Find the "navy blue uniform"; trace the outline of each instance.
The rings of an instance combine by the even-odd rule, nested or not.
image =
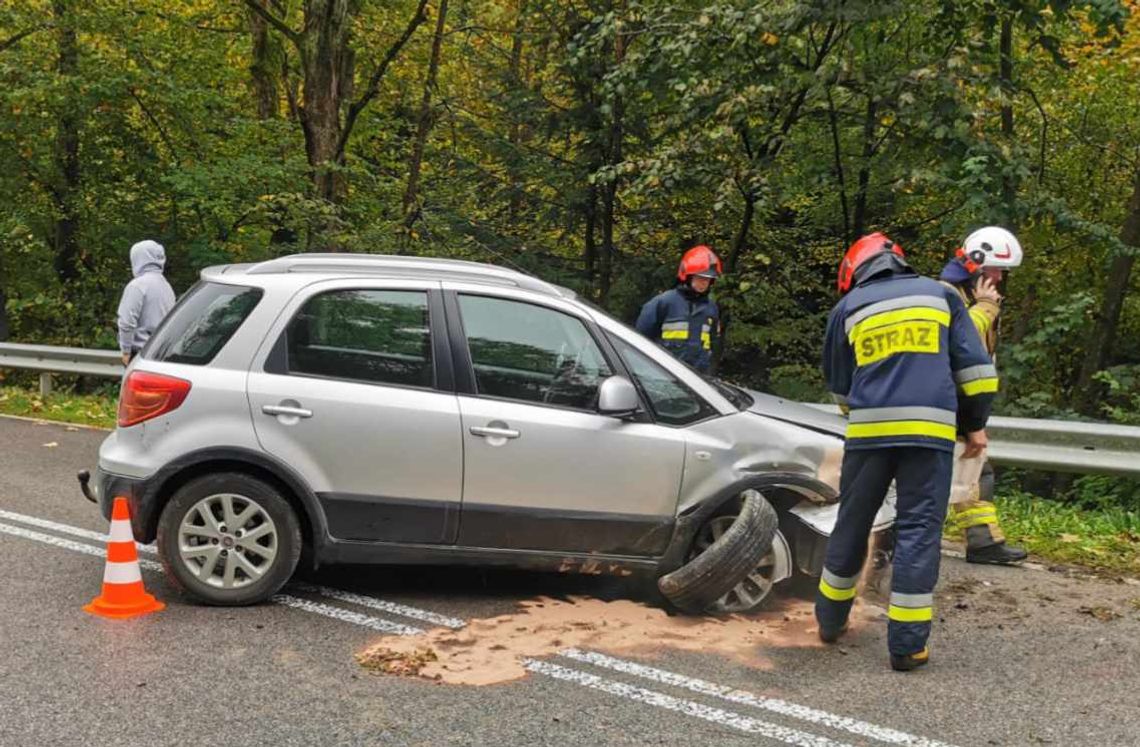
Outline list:
[[[706,294],[700,295],[694,293],[686,287],[679,286],[655,297],[643,306],[635,326],[640,333],[661,345],[675,357],[701,372],[707,371],[711,364],[711,350],[712,336],[719,331],[719,311],[717,305]]]
[[[857,285],[836,306],[829,319],[823,363],[824,374],[832,394],[849,415],[836,527],[829,541],[815,610],[821,626],[835,631],[845,626],[865,557],[870,529],[893,480],[897,489],[896,539],[889,616],[889,647],[892,655],[905,656],[923,651],[930,632],[933,590],[938,576],[942,527],[946,515],[957,432],[984,429],[998,383],[996,371],[958,293],[931,279],[919,276],[901,263],[884,275],[880,273]]]

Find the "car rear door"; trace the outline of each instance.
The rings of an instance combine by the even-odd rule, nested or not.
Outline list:
[[[454,390],[439,285],[431,282],[360,280],[314,283],[296,295],[277,322],[248,376],[248,397],[258,439],[265,450],[301,474],[317,495],[326,515],[331,536],[343,540],[430,543],[452,543],[456,536],[462,485],[463,452],[458,404]]]
[[[522,291],[495,290],[445,283],[448,311],[465,448],[464,495],[459,544],[467,546],[651,556],[661,553],[671,535],[685,454],[684,434],[641,417],[637,423],[598,414],[596,407],[600,381],[622,371],[589,318],[574,305]]]

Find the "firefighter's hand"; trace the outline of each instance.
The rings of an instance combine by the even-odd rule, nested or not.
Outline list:
[[[122,353],[122,362],[125,367],[130,363],[131,357],[129,353]]]
[[[993,281],[985,277],[980,277],[975,285],[974,296],[977,300],[985,300],[990,301],[996,304],[1001,304],[1002,297]]]
[[[982,430],[974,431],[966,434],[965,449],[961,458],[966,459],[974,458],[982,454],[988,446],[988,440],[986,430]]]

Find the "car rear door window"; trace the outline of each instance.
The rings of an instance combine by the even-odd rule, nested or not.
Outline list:
[[[145,359],[194,365],[208,365],[249,315],[262,297],[263,291],[258,288],[204,282],[197,285],[183,297],[157,331],[141,355]]]
[[[291,374],[310,375],[400,386],[430,387],[434,385],[428,298],[424,291],[351,289],[326,292],[309,299],[290,324],[287,332],[288,370]]]
[[[587,410],[595,410],[600,382],[613,374],[599,347],[582,321],[573,316],[545,307],[528,303],[474,295],[459,295],[459,303],[478,390],[481,395]]]

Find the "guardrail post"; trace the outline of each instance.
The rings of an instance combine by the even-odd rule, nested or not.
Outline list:
[[[41,372],[39,376],[39,386],[41,398],[46,398],[51,394],[53,386],[53,380],[51,372]]]

